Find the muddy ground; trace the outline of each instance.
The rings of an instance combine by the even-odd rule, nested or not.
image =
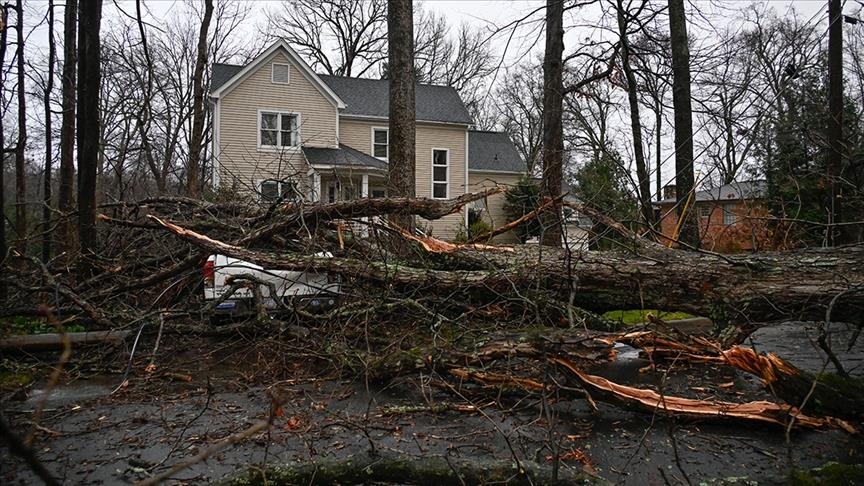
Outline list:
[[[175,336],[162,342],[152,373],[143,372],[153,346],[152,338],[142,341],[127,385],[112,393],[122,380],[128,349],[97,355],[92,367],[78,366],[65,376],[63,385],[46,394],[40,381],[23,393],[4,395],[3,413],[22,436],[31,430],[34,409],[41,403],[46,407],[35,436],[34,448],[49,470],[66,484],[124,484],[147,478],[274,414],[273,427],[216,453],[212,457],[172,476],[171,482],[195,484],[219,480],[250,466],[392,452],[424,457],[439,456],[528,461],[551,465],[551,457],[562,456],[561,467],[583,470],[599,478],[621,484],[717,484],[745,480],[761,484],[787,484],[792,471],[816,467],[831,461],[854,464],[864,463],[864,440],[839,430],[793,430],[788,436],[784,428],[740,422],[695,422],[631,411],[601,403],[595,412],[582,400],[561,400],[547,405],[540,397],[490,396],[466,386],[457,394],[441,387],[436,376],[417,375],[385,386],[356,379],[330,379],[315,372],[312,358],[290,364],[243,339],[220,340]],[[680,364],[644,371],[649,363],[631,349],[620,348],[617,362],[596,366],[592,372],[623,383],[661,387],[666,393],[729,400],[749,400],[769,397],[754,378],[726,367]],[[814,345],[814,324],[795,322],[766,327],[756,332],[749,343],[761,351],[774,351],[801,368],[819,372],[826,362]],[[0,447],[0,483],[13,485],[38,483],[33,473],[4,447]],[[854,376],[864,376],[864,339],[859,339],[853,351],[840,353],[846,367]],[[274,382],[260,380],[275,361],[290,371]],[[838,350],[851,331],[834,323]],[[436,410],[416,411],[405,407],[447,405]],[[273,411],[274,395],[284,404]],[[470,403],[476,410],[456,409]]]

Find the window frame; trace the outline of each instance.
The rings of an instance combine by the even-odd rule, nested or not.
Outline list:
[[[449,193],[450,185],[450,148],[432,148],[431,150],[431,192],[430,194],[433,199],[449,199],[450,195]],[[445,180],[441,181],[435,179],[435,167],[445,167]],[[446,162],[444,165],[436,164],[435,157],[435,153],[440,151],[446,153]],[[442,198],[435,195],[435,187],[440,184],[444,184],[445,194]]]
[[[723,224],[726,226],[730,226],[735,225],[738,221],[737,214],[733,211],[736,205],[733,203],[723,203]]]
[[[266,202],[274,202],[280,199],[286,199],[285,188],[290,186],[293,193],[289,198],[292,199],[299,197],[300,193],[299,183],[292,179],[285,179],[267,178],[258,180],[257,188],[259,200]],[[275,184],[276,193],[275,197],[265,196],[264,189],[264,184]]]
[[[374,157],[384,161],[389,161],[389,127],[371,126],[371,150],[370,154]],[[375,156],[375,151],[376,145],[381,145],[380,143],[376,143],[375,137],[376,131],[381,131],[385,132],[387,136],[387,140],[385,145],[385,149],[386,157]]]
[[[291,72],[290,74],[291,69],[291,65],[289,63],[271,62],[271,83],[279,85],[286,85],[290,84]],[[275,66],[285,66],[288,70],[287,81],[284,82],[275,80],[275,70],[276,72]]]
[[[711,215],[711,209],[712,209],[710,205],[701,205],[703,206],[699,206],[699,213],[701,218],[709,219]]]
[[[257,121],[257,150],[266,151],[295,150],[300,150],[302,145],[301,130],[301,113],[297,112],[274,109],[259,109]],[[277,127],[275,130],[277,134],[277,145],[262,145],[262,123],[264,115],[277,115]],[[284,130],[281,128],[283,116],[294,116],[295,120],[296,129],[291,131],[294,135],[296,141],[296,145],[281,145],[281,135]],[[268,131],[274,131],[269,128]]]

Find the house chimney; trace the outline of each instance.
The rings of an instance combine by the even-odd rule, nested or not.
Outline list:
[[[675,199],[676,197],[676,186],[673,184],[667,184],[663,189],[663,199]]]

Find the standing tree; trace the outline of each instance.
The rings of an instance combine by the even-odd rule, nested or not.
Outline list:
[[[632,13],[622,0],[616,0],[616,10],[620,49],[621,66],[625,77],[628,97],[633,145],[633,153],[636,166],[637,182],[637,193],[639,197],[639,204],[643,222],[648,227],[653,226],[654,220],[654,213],[651,200],[650,177],[648,173],[642,138],[642,126],[639,102],[639,86],[630,61],[631,55],[631,50],[628,30],[630,25],[645,7],[647,2],[643,1],[637,8],[636,13]]]
[[[560,195],[563,178],[563,159],[564,153],[563,130],[563,54],[564,46],[563,13],[564,9],[563,0],[547,0],[546,13],[546,43],[543,67],[544,76],[543,119],[543,195],[549,198],[555,198]],[[559,208],[557,211],[547,213],[544,219],[544,231],[541,244],[548,246],[560,246],[562,240],[561,213]]]
[[[58,205],[60,212],[66,214],[70,213],[75,210],[74,189],[75,170],[74,163],[76,103],[77,25],[77,0],[66,0],[64,15],[64,59],[62,73],[62,113],[60,139],[60,172]],[[73,251],[76,247],[76,236],[68,218],[63,218],[63,222],[59,228],[59,251]]]
[[[690,94],[690,61],[684,4],[683,0],[669,0],[669,8],[670,40],[672,55],[673,81],[673,100],[675,124],[675,158],[676,206],[678,210],[679,218],[683,218],[683,222],[680,226],[679,240],[694,248],[699,248],[700,242],[697,214],[693,209],[695,201],[693,150],[692,113]]]
[[[7,247],[5,217],[5,191],[1,189],[5,187],[5,168],[6,154],[4,124],[1,115],[0,118],[0,263],[4,263],[7,255]],[[8,12],[9,6],[5,4],[0,6],[0,44],[0,66],[2,67],[5,61],[7,45],[8,21]],[[6,286],[5,281],[0,280],[0,299],[6,299]],[[5,86],[5,71],[1,67],[0,69],[0,87]]]
[[[51,97],[54,84],[54,66],[56,55],[56,48],[54,38],[54,0],[48,0],[48,39],[49,45],[47,81],[45,86],[43,102],[45,119],[45,156],[43,200],[42,216],[43,220],[43,227],[42,260],[46,262],[51,258],[51,246],[50,222],[52,198],[52,142],[53,138],[52,129]]]
[[[835,225],[841,222],[841,204],[842,198],[838,197],[838,180],[842,180],[842,166],[844,142],[843,137],[843,108],[844,103],[843,82],[842,10],[841,0],[829,0],[828,78],[828,91],[829,117],[826,133],[829,147],[827,165],[827,176],[829,204],[828,213],[827,241],[830,246],[835,246]]]
[[[81,249],[94,250],[97,242],[95,231],[96,187],[96,172],[99,153],[99,138],[100,130],[99,115],[100,63],[101,57],[100,52],[101,0],[82,2],[80,6],[78,48],[78,72],[80,76],[78,87],[77,137],[78,149],[78,228]]]
[[[204,0],[204,13],[198,39],[196,63],[192,81],[193,85],[192,128],[189,150],[189,160],[187,170],[187,196],[196,197],[200,194],[201,180],[200,161],[202,149],[204,126],[204,110],[205,106],[204,91],[204,73],[207,60],[208,47],[207,36],[213,12],[213,0]]]
[[[27,230],[26,185],[26,175],[25,152],[27,140],[26,102],[24,58],[23,7],[21,0],[17,0],[15,9],[17,18],[16,27],[16,33],[17,49],[16,53],[17,65],[18,137],[15,152],[16,198],[16,231],[19,242],[19,250],[23,253],[27,251]]]
[[[389,190],[391,196],[415,197],[415,75],[413,61],[413,13],[411,0],[388,0],[388,41],[389,57],[388,62],[390,74],[389,89]],[[403,227],[413,227],[413,218],[409,215],[396,217],[395,223]]]
[[[542,164],[542,153],[543,131],[542,126],[543,86],[535,74],[538,66],[532,63],[518,66],[508,71],[497,90],[496,98],[499,102],[499,111],[503,128],[513,142],[517,150],[527,164],[527,173],[533,175]]]

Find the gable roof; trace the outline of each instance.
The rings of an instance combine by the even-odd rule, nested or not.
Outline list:
[[[235,66],[223,64],[217,64],[213,66],[213,72],[211,76],[211,84],[210,97],[218,98],[230,91],[236,84],[256,70],[265,61],[276,52],[280,51],[288,57],[299,71],[305,77],[327,98],[338,108],[344,108],[345,104],[299,56],[285,41],[280,39],[275,42],[272,46],[258,56],[251,62],[244,66]]]
[[[388,166],[387,162],[371,156],[344,144],[340,144],[338,149],[332,148],[302,147],[302,150],[310,165],[314,166],[319,165],[345,167],[369,167],[386,170]]]
[[[711,201],[718,202],[730,200],[755,199],[764,198],[767,192],[767,184],[765,180],[753,180],[747,181],[735,182],[707,190],[700,190],[695,193],[695,198],[697,202],[704,202]],[[674,203],[676,198],[666,198],[654,204],[661,204]]]
[[[507,134],[502,132],[468,130],[468,162],[469,170],[526,173],[527,167]]]
[[[348,116],[389,118],[389,80],[383,80],[320,75],[320,77],[347,105],[342,114]],[[473,121],[457,91],[452,87],[422,84],[415,84],[415,120],[452,123],[470,125]]]

